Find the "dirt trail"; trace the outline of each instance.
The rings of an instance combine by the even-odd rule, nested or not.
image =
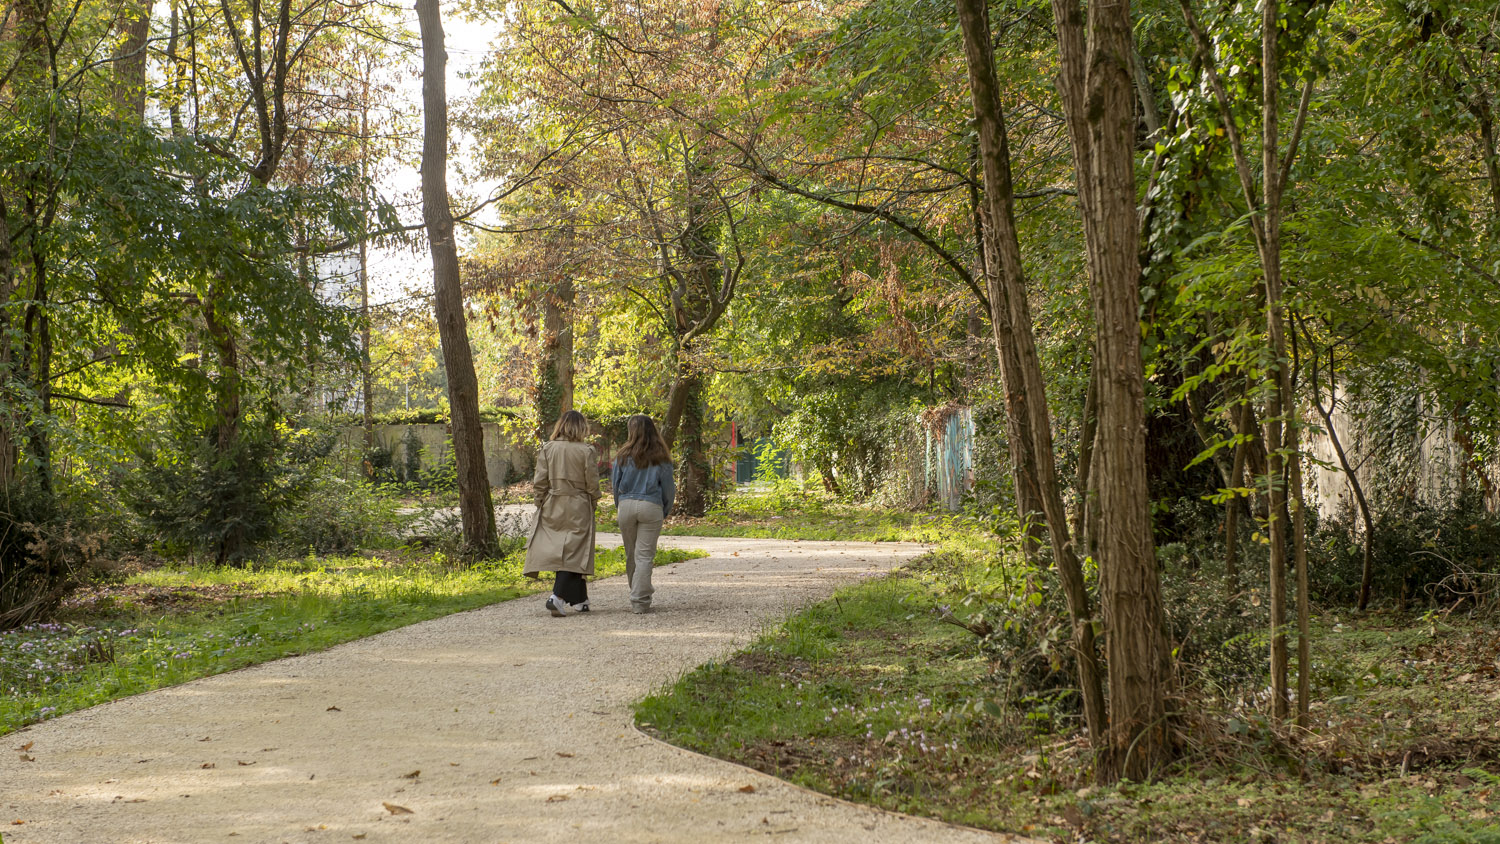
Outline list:
[[[645,737],[633,728],[630,704],[690,667],[725,655],[795,608],[827,596],[838,585],[883,572],[921,552],[913,545],[690,538],[664,538],[664,544],[706,549],[714,556],[657,569],[657,613],[631,615],[622,577],[591,585],[595,612],[556,620],[541,610],[541,597],[522,599],[411,626],[306,656],[290,658],[97,707],[8,735],[0,763],[0,834],[6,844],[200,844],[204,842],[516,842],[708,842],[760,839],[788,842],[996,842],[1020,840],[887,813],[816,795],[739,766],[675,749]],[[30,742],[32,762],[10,749]]]

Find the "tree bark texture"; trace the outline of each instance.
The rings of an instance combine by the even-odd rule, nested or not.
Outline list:
[[[1017,455],[1015,442],[1025,449],[1027,441],[1024,402],[1013,400],[1007,385],[1005,407],[1008,448],[1011,454],[1011,471],[1016,509],[1021,532],[1022,552],[1028,561],[1037,562],[1043,544],[1047,541],[1044,510],[1041,499],[1040,484],[1035,476],[1033,464]],[[1007,354],[1008,344],[1002,343],[995,331],[995,297],[999,282],[991,266],[997,259],[986,242],[993,228],[984,193],[976,182],[984,178],[981,171],[970,184],[970,197],[974,222],[979,275],[984,280],[987,290],[992,342],[996,350],[1003,385],[1020,384],[1019,365],[1013,354]],[[972,39],[969,32],[971,13],[961,11],[961,25],[964,29],[966,52]],[[971,169],[978,169],[981,155],[979,138],[976,134],[971,153]],[[988,12],[978,20],[988,32]]]
[[[1266,314],[1268,334],[1276,366],[1275,390],[1265,423],[1271,488],[1270,579],[1272,706],[1276,718],[1285,718],[1289,715],[1288,658],[1286,635],[1287,503],[1288,486],[1286,438],[1296,445],[1293,426],[1283,424],[1293,416],[1294,404],[1287,358],[1280,255],[1281,190],[1279,180],[1281,166],[1279,152],[1279,62],[1277,4],[1266,3],[1262,12],[1262,231],[1260,250],[1267,302]]]
[[[116,27],[121,40],[114,59],[114,96],[116,111],[121,118],[139,122],[144,121],[146,100],[146,69],[151,7],[149,1],[122,5]]]
[[[1153,541],[1145,453],[1144,375],[1140,347],[1139,304],[1139,221],[1135,204],[1133,88],[1131,66],[1133,39],[1129,2],[1089,2],[1086,19],[1076,0],[1052,0],[1060,51],[1059,89],[1063,97],[1074,152],[1085,231],[1091,294],[1096,325],[1095,350],[1098,371],[1099,441],[1095,458],[1102,517],[1100,528],[1100,583],[1109,672],[1109,743],[1100,768],[1101,778],[1147,779],[1174,756],[1169,705],[1174,685]]]
[[[360,161],[361,221],[361,236],[359,240],[359,262],[361,309],[361,353],[360,362],[364,439],[367,455],[374,449],[372,369],[371,348],[372,337],[368,269],[369,197],[368,193],[370,152],[369,148],[370,74],[372,69],[367,61],[361,68],[361,88],[359,136]],[[364,466],[368,476],[374,473],[367,456]]]
[[[663,436],[669,447],[679,454],[677,501],[673,511],[696,517],[706,514],[710,501],[713,481],[706,440],[702,376],[680,359],[668,396],[668,410],[662,425]],[[825,473],[825,483],[832,475]],[[685,351],[678,355],[684,358]]]
[[[434,304],[447,377],[461,517],[466,551],[471,554],[489,553],[498,542],[483,446],[483,432],[479,413],[478,386],[467,331],[458,257],[446,177],[448,134],[445,74],[446,54],[438,0],[418,0],[416,6],[422,43],[424,123],[421,175],[424,218],[433,262]]]
[[[1087,725],[1096,746],[1105,733],[1105,717],[1102,676],[1097,660],[1092,607],[1081,565],[1071,538],[1057,474],[1045,388],[1030,315],[1016,225],[1007,136],[993,60],[986,0],[957,0],[979,137],[988,223],[985,240],[986,270],[992,325],[1005,388],[1012,460],[1023,468],[1020,478],[1036,486],[1034,493],[1042,507],[1057,567],[1070,611],[1074,652]]]

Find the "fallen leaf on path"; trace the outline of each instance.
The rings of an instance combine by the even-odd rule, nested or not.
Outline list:
[[[497,786],[501,783],[501,778],[497,778],[489,782],[493,786]]]
[[[21,752],[28,752],[34,745],[34,741],[25,744],[15,749]]]
[[[216,768],[216,763],[207,762],[200,765],[200,769],[212,769]]]
[[[414,814],[413,810],[399,805],[383,801],[382,805],[387,811],[393,815],[399,815]]]
[[[402,776],[402,778],[411,779],[415,779],[419,777],[421,772],[419,769],[406,774]]]
[[[258,763],[251,760],[251,762],[241,761],[237,761],[238,766],[252,766]]]
[[[365,833],[359,833],[361,834],[356,834],[351,837],[355,840],[362,840],[366,838],[367,834]]]
[[[19,819],[11,821],[11,825],[24,825],[26,821]]]
[[[746,785],[741,787],[738,790],[743,793],[752,793],[756,791],[755,785]]]
[[[562,758],[574,758],[575,754],[568,752],[557,752],[556,755]]]
[[[35,757],[29,754],[25,753],[20,753],[19,757],[21,761],[31,762],[35,762]]]
[[[197,740],[200,742],[208,742],[212,740],[211,737],[206,736]]]
[[[567,801],[570,795],[560,794],[548,797],[546,801],[549,803]]]
[[[339,707],[335,706],[330,706],[324,711],[335,712],[340,712],[342,711]]]

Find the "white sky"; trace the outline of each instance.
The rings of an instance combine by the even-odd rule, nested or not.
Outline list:
[[[450,122],[475,92],[467,77],[478,70],[501,26],[491,20],[470,20],[445,12],[443,21],[448,60],[446,77]],[[372,306],[408,299],[412,293],[431,291],[431,259],[423,237],[417,249],[372,249],[369,256]],[[420,173],[414,160],[409,166],[388,166],[387,171],[378,181],[378,189],[389,198],[404,197],[415,203],[402,211],[403,223],[420,223]],[[450,141],[458,146],[458,152],[449,156],[448,179],[450,195],[486,197],[496,188],[498,184],[473,182],[457,168],[465,157],[464,150],[473,148],[473,140],[450,126]],[[391,69],[398,77],[398,95],[421,115],[421,55],[411,54],[405,67]],[[493,225],[496,221],[494,214],[488,209],[476,217],[478,222]],[[409,10],[407,24],[415,36],[417,25],[415,14]],[[465,199],[457,198],[452,201],[454,213],[463,212]],[[419,153],[421,144],[418,138],[412,147]],[[465,239],[460,227],[460,244]]]

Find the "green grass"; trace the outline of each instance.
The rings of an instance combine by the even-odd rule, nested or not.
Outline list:
[[[996,540],[979,529],[971,519],[951,514],[892,510],[842,503],[823,494],[775,488],[768,490],[739,490],[702,518],[671,518],[663,530],[663,535],[760,538],[789,540],[946,543],[961,542],[967,545],[995,546]],[[607,495],[596,527],[602,531],[618,531]]]
[[[700,667],[636,707],[640,725],[675,744],[755,767],[825,793],[911,813],[1059,842],[1419,842],[1423,844],[1493,844],[1500,841],[1500,726],[1493,701],[1500,698],[1500,678],[1474,670],[1496,658],[1492,626],[1471,622],[1435,624],[1412,618],[1368,618],[1358,623],[1321,620],[1315,652],[1319,687],[1316,730],[1294,746],[1261,718],[1209,713],[1210,724],[1185,727],[1192,735],[1188,758],[1156,783],[1093,788],[1075,716],[1065,696],[1012,694],[1006,659],[975,636],[938,618],[937,608],[985,578],[972,570],[944,569],[936,555],[914,570],[850,587],[766,634],[733,658]]]
[[[357,557],[292,559],[241,569],[198,566],[163,567],[133,575],[121,584],[94,589],[59,622],[0,633],[0,733],[96,704],[291,655],[306,653],[417,622],[550,589],[550,581],[523,577],[521,557],[464,567],[437,554],[420,558],[377,559]],[[596,572],[600,578],[624,572],[623,552],[616,549],[596,553]],[[662,549],[655,560],[660,565],[707,555],[700,551]]]

